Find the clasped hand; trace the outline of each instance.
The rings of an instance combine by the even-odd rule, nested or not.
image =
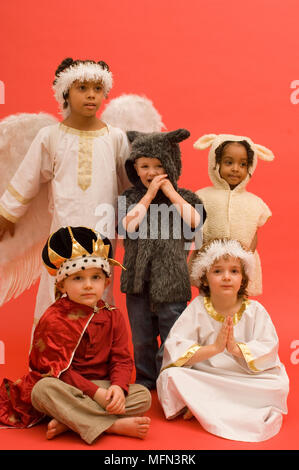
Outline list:
[[[168,174],[161,174],[163,175],[158,175],[154,177],[150,184],[148,188],[148,192],[153,200],[160,188],[163,191],[165,195],[169,197],[169,195],[172,191],[176,191],[175,190],[172,184],[168,178]]]
[[[123,391],[121,387],[117,385],[112,385],[107,389],[101,388],[99,387],[94,396],[94,400],[103,408],[110,414],[117,414],[117,415],[125,413],[125,396]]]
[[[235,356],[241,357],[242,353],[235,340],[234,335],[233,326],[233,322],[232,317],[228,316],[225,319],[214,344],[216,349],[217,353],[223,352],[225,347],[229,353]]]

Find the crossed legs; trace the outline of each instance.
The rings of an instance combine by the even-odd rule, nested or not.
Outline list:
[[[89,397],[85,395],[78,389],[56,378],[51,378],[47,377],[37,382],[32,391],[31,397],[33,406],[40,411],[53,418],[48,425],[47,436],[50,439],[63,432],[70,429],[79,434],[84,441],[90,444],[104,432],[125,435],[135,437],[144,438],[149,428],[150,418],[142,416],[150,408],[151,402],[151,396],[149,391],[144,387],[137,384],[133,384],[129,386],[129,392],[126,398],[125,415],[111,415],[97,403]],[[107,388],[111,385],[109,381],[93,381],[99,386],[103,388]]]

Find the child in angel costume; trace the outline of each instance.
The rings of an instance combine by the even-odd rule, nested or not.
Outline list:
[[[184,309],[192,296],[187,264],[188,246],[203,223],[205,216],[205,212],[201,201],[192,191],[178,187],[178,181],[181,171],[181,155],[179,143],[189,137],[189,132],[185,128],[169,132],[144,133],[129,131],[128,136],[131,142],[131,154],[125,165],[128,177],[133,186],[124,192],[125,204],[120,213],[121,222],[118,226],[125,228],[124,245],[125,250],[124,263],[126,268],[121,277],[121,289],[126,295],[127,308],[132,332],[136,373],[136,382],[146,386],[150,389],[155,388],[162,361],[164,342],[171,327]],[[161,342],[157,342],[159,334]]]
[[[203,293],[192,301],[174,325],[165,343],[162,370],[157,381],[158,396],[167,419],[171,419],[184,412],[185,419],[195,416],[204,429],[218,436],[232,440],[254,442],[263,441],[272,437],[278,433],[282,424],[282,415],[287,413],[287,398],[289,387],[289,381],[285,369],[278,356],[278,338],[273,324],[269,315],[261,304],[255,300],[249,300],[246,295],[246,288],[255,271],[253,253],[244,249],[238,241],[226,239],[213,240],[198,250],[193,260],[191,274],[193,283],[198,286]]]
[[[271,215],[271,211],[261,198],[247,191],[246,187],[256,169],[258,158],[268,161],[275,159],[273,153],[265,147],[254,143],[250,138],[246,137],[227,134],[209,134],[201,137],[195,142],[194,147],[201,150],[210,147],[208,159],[208,168],[209,176],[213,185],[196,191],[197,195],[202,199],[206,209],[208,217],[203,229],[203,242],[206,243],[212,239],[224,237],[240,240],[243,245],[255,253],[256,269],[255,274],[248,287],[248,295],[255,296],[262,293],[262,273],[260,259],[256,249],[257,243],[257,233],[259,228],[264,225]]]
[[[33,426],[46,416],[51,418],[47,427],[47,438],[50,439],[68,430],[72,430],[79,434],[86,443],[91,444],[104,432],[141,438],[145,438],[150,424],[150,418],[142,415],[149,409],[151,402],[150,392],[143,386],[136,384],[130,384],[133,363],[128,346],[128,335],[124,317],[120,311],[102,300],[103,293],[110,281],[112,264],[122,266],[112,258],[111,242],[93,230],[85,227],[66,227],[60,229],[50,236],[42,251],[42,258],[46,268],[51,276],[55,277],[55,286],[56,302],[47,309],[35,328],[29,364],[30,372],[15,382],[4,379],[0,389],[0,426],[5,427],[25,428]]]
[[[74,60],[68,58],[61,63],[57,70],[53,88],[64,119],[60,124],[53,116],[41,113],[37,115],[25,114],[8,117],[0,123],[0,160],[2,179],[0,190],[0,236],[1,262],[0,305],[18,295],[42,274],[36,302],[34,317],[36,323],[45,310],[53,301],[53,281],[46,271],[42,273],[39,253],[47,237],[61,226],[72,225],[83,225],[93,227],[110,237],[115,248],[115,216],[118,196],[129,184],[124,166],[125,161],[129,155],[129,144],[125,131],[130,125],[142,131],[148,122],[148,131],[161,130],[160,117],[149,101],[133,94],[117,98],[111,109],[106,108],[100,119],[95,115],[112,87],[112,75],[106,62]],[[108,206],[112,211],[106,228],[98,225]],[[112,303],[112,288],[103,296]],[[12,238],[7,234],[12,232],[16,232]],[[110,124],[111,120],[119,125]]]

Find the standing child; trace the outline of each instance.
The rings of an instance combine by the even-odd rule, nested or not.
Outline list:
[[[184,310],[191,295],[191,290],[186,259],[188,252],[185,244],[191,240],[206,216],[199,198],[189,190],[177,188],[177,184],[181,171],[181,160],[179,143],[189,136],[189,132],[183,128],[172,132],[146,134],[137,132],[127,132],[132,145],[131,154],[125,165],[128,176],[133,186],[122,195],[126,198],[125,216],[121,222],[127,233],[124,240],[125,255],[124,264],[126,268],[121,277],[121,290],[126,293],[127,307],[132,333],[136,371],[136,382],[150,388],[155,388],[162,361],[164,342],[172,325]],[[157,338],[160,334],[161,344],[159,348]]]
[[[98,220],[95,209],[100,204],[106,204],[116,208],[117,196],[129,185],[123,163],[129,154],[129,147],[126,135],[122,130],[111,126],[97,118],[96,114],[112,86],[112,75],[107,64],[101,61],[97,63],[91,60],[74,60],[68,57],[57,68],[53,88],[64,118],[63,122],[42,128],[32,143],[25,157],[0,200],[0,241],[7,229],[13,234],[14,226],[25,213],[32,199],[36,197],[43,183],[48,183],[49,199],[49,211],[51,215],[50,234],[61,226],[72,225],[83,225],[95,227]],[[35,323],[54,300],[53,293],[53,283],[48,273],[43,272],[37,297],[35,313]]]
[[[157,382],[158,395],[167,419],[171,419],[183,412],[186,419],[194,416],[206,430],[218,436],[233,440],[255,442],[269,439],[279,432],[282,422],[282,415],[287,413],[287,399],[289,383],[285,369],[278,356],[278,338],[270,317],[263,306],[257,301],[246,299],[246,287],[254,272],[254,255],[244,249],[238,241],[221,239],[210,242],[197,252],[193,260],[191,272],[193,283],[199,287],[204,296],[200,295],[193,300],[174,325],[165,343],[162,371]]]
[[[35,330],[30,358],[30,372],[15,383],[5,378],[0,389],[0,423],[6,427],[24,428],[32,426],[41,420],[45,414],[51,417],[47,430],[47,438],[50,439],[70,429],[79,434],[86,443],[91,444],[104,432],[144,438],[148,432],[150,419],[141,415],[150,408],[151,398],[149,391],[140,385],[129,385],[133,364],[129,351],[127,330],[122,313],[102,300],[104,290],[110,282],[110,264],[120,264],[111,258],[112,254],[111,243],[107,238],[102,239],[94,230],[83,227],[68,227],[60,229],[49,237],[42,254],[43,260],[48,271],[56,279],[55,292],[58,299],[43,315]]]
[[[246,187],[256,168],[258,157],[267,161],[273,160],[274,156],[272,152],[263,146],[255,144],[247,137],[222,134],[218,135],[210,134],[201,137],[193,146],[198,149],[204,149],[210,146],[208,172],[213,185],[199,190],[195,193],[203,200],[208,216],[203,229],[203,242],[206,243],[212,239],[226,237],[238,240],[255,254],[256,270],[255,275],[249,285],[248,290],[249,295],[258,295],[262,293],[262,275],[260,259],[256,250],[258,229],[266,223],[267,219],[271,216],[271,212],[267,205],[258,196],[246,191]]]

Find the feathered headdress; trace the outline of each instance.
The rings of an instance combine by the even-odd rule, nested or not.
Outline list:
[[[105,97],[108,95],[113,83],[112,73],[106,68],[99,63],[85,62],[81,62],[70,66],[61,72],[59,74],[55,80],[53,87],[55,97],[60,106],[63,117],[66,118],[70,112],[70,106],[64,107],[65,101],[65,96],[73,83],[77,80],[81,82],[88,81],[99,81],[102,83]]]
[[[205,273],[211,268],[215,261],[226,255],[230,256],[234,258],[240,259],[244,266],[245,272],[250,280],[252,280],[255,264],[254,255],[251,251],[246,251],[242,246],[239,241],[230,239],[220,239],[218,240],[214,240],[199,250],[193,260],[190,274],[192,285],[199,287],[200,285],[200,280]]]

